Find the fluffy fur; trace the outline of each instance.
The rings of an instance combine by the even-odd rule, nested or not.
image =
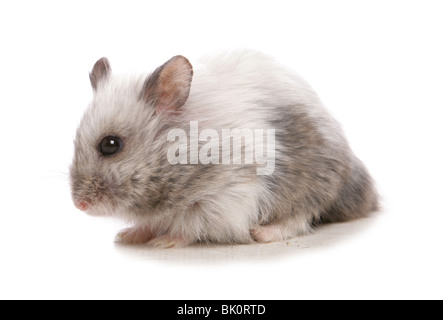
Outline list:
[[[253,51],[239,51],[205,58],[193,66],[183,57],[173,58],[150,75],[121,77],[113,75],[108,61],[104,59],[98,61],[91,74],[94,97],[79,126],[75,141],[75,154],[71,170],[71,184],[74,203],[91,214],[113,216],[128,220],[134,227],[121,232],[117,238],[124,243],[148,242],[159,247],[183,246],[199,241],[222,243],[248,243],[254,240],[266,242],[283,240],[309,232],[312,226],[321,221],[342,221],[364,216],[377,209],[377,195],[371,178],[364,166],[351,151],[339,125],[323,107],[318,97],[304,80],[269,57]],[[172,165],[168,163],[166,154],[172,143],[167,141],[168,129],[179,128],[189,132],[189,121],[198,121],[200,131],[209,128],[221,133],[221,129],[276,129],[275,172],[271,175],[260,176],[256,174],[256,165]],[[98,145],[103,138],[110,135],[121,137],[125,146],[119,153],[106,157],[99,152]]]

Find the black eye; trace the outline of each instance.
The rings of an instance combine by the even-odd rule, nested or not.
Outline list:
[[[102,154],[106,156],[107,155],[111,155],[116,153],[122,149],[123,144],[120,138],[113,136],[106,136],[101,142],[99,146],[99,149]]]

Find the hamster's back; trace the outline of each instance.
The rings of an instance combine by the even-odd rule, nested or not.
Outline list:
[[[240,119],[257,127],[275,129],[276,149],[275,170],[272,175],[262,177],[267,196],[260,199],[260,216],[263,221],[270,222],[295,217],[299,221],[308,221],[300,224],[299,233],[305,233],[313,222],[321,221],[341,221],[365,216],[378,208],[378,198],[373,181],[364,165],[354,154],[350,148],[339,123],[332,117],[308,83],[298,75],[264,54],[252,51],[240,51],[232,53],[213,56],[202,60],[202,73],[196,72],[195,93],[197,97],[201,87],[205,93],[209,91],[222,102],[220,106],[223,121],[238,124]],[[227,120],[226,114],[232,115],[231,119]],[[212,91],[207,89],[213,85]]]

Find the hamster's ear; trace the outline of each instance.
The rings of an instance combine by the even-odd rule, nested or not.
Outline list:
[[[104,80],[110,75],[111,71],[111,69],[109,61],[106,57],[102,57],[104,58],[99,59],[94,65],[91,73],[89,74],[92,87],[96,92],[98,85],[98,83]]]
[[[193,68],[190,62],[184,56],[175,56],[157,69],[147,78],[144,84],[142,94],[142,99],[146,102],[154,104],[157,114],[167,111],[175,111],[183,105],[184,105],[188,98],[191,86],[193,74]]]

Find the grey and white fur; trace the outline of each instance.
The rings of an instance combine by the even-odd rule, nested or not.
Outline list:
[[[207,56],[193,66],[184,56],[175,56],[149,75],[135,76],[118,76],[113,74],[108,60],[103,58],[96,62],[90,75],[94,94],[92,102],[83,117],[75,137],[75,153],[70,172],[72,194],[75,205],[89,214],[122,218],[133,226],[120,232],[116,240],[126,243],[149,243],[157,247],[185,246],[197,242],[226,243],[243,243],[280,241],[307,233],[319,222],[343,221],[365,216],[378,208],[377,194],[372,180],[364,165],[352,152],[339,124],[333,119],[309,85],[298,75],[264,54],[248,50]],[[180,128],[188,132],[190,121],[198,121],[199,130],[212,129],[219,131],[230,128],[275,129],[276,148],[274,173],[270,175],[256,175],[256,165],[220,165],[215,164],[173,165],[167,161],[167,151],[173,142],[167,141],[167,132],[173,128]],[[117,153],[105,156],[100,151],[99,144],[107,135],[121,138],[123,146]]]

